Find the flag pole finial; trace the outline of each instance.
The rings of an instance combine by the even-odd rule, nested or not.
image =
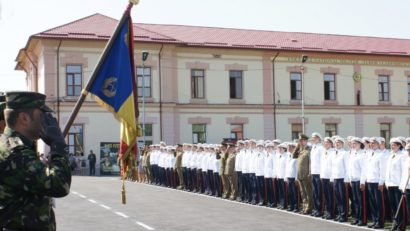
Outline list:
[[[137,5],[139,2],[139,0],[129,0],[129,2],[135,5]]]

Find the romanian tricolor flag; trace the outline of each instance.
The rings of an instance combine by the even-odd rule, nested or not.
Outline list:
[[[133,48],[133,26],[130,14],[125,13],[117,28],[118,33],[114,34],[109,43],[110,45],[102,57],[100,64],[96,69],[96,77],[89,89],[90,93],[94,94],[96,101],[105,108],[113,113],[116,118],[120,121],[121,125],[120,157],[121,159],[121,174],[124,178],[127,172],[135,167],[135,160],[137,152],[136,141],[138,132],[137,121],[137,112],[136,89],[134,69]]]

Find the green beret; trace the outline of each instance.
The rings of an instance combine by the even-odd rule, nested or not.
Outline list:
[[[43,94],[35,92],[25,91],[14,91],[12,92],[6,92],[6,108],[11,109],[24,109],[37,108],[45,112],[53,112],[53,110],[46,105],[45,102],[46,96]]]
[[[299,140],[307,140],[310,138],[304,134],[300,134],[299,136]]]

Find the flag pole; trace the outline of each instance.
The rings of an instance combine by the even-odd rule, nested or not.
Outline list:
[[[125,21],[130,14],[130,12],[133,6],[134,5],[138,4],[139,0],[130,0],[128,5],[119,22],[113,34],[107,44],[98,62],[96,67],[93,71],[89,80],[86,86],[82,91],[80,96],[76,103],[75,107],[71,113],[69,118],[63,130],[63,136],[66,137],[70,128],[74,121],[82,105],[85,100],[89,90],[96,77],[98,72],[114,41],[118,33],[120,32],[121,26]]]

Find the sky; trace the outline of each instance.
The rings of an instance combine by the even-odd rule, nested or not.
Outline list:
[[[257,0],[250,1],[238,0],[140,0],[140,4],[133,7],[132,16],[134,22],[164,24],[190,25],[216,27],[255,29],[260,30],[297,32],[305,32],[331,34],[385,37],[410,39],[410,30],[408,29],[410,1],[402,0]],[[14,70],[16,64],[15,59],[20,49],[25,47],[29,37],[35,34],[73,21],[97,13],[101,13],[119,20],[128,3],[126,0],[0,0],[0,91],[19,90],[25,90],[25,72]]]

